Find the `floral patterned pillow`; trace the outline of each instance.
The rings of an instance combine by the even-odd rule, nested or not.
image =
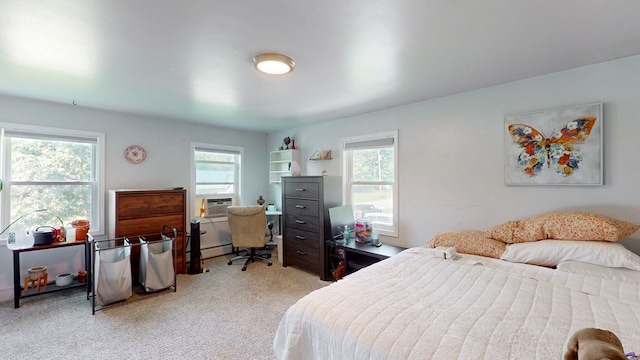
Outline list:
[[[440,233],[429,240],[428,247],[434,248],[438,246],[455,247],[457,252],[494,258],[499,259],[506,250],[506,243],[485,237],[483,231],[473,230],[453,230]]]
[[[535,241],[547,239],[605,241],[614,242],[628,237],[639,229],[640,225],[598,214],[583,212],[566,211],[568,212],[553,212],[538,215],[518,221],[511,221],[492,227],[485,232],[485,236],[494,239],[507,243],[515,243]]]

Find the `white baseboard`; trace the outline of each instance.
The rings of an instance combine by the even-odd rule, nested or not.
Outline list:
[[[233,246],[229,245],[228,246],[224,246],[215,248],[207,249],[202,249],[201,251],[201,255],[203,259],[205,259],[224,255],[231,254],[233,251],[232,247]]]

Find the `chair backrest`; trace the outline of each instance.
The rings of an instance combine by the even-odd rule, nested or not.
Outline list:
[[[266,230],[266,216],[264,206],[254,205],[252,206],[231,206],[227,207],[227,215],[232,237],[232,242],[234,247],[263,247],[269,239],[265,236]]]

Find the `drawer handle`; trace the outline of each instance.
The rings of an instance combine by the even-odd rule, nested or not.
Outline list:
[[[299,209],[303,209],[307,207],[303,205],[295,205],[295,207]]]
[[[305,221],[297,220],[296,219],[296,223],[299,224],[306,224],[306,222]]]
[[[302,240],[306,240],[306,238],[307,237],[303,236],[296,235],[296,239]]]
[[[306,255],[306,252],[298,250],[296,252],[300,255]]]
[[[296,188],[295,191],[303,192],[307,190],[303,188]]]

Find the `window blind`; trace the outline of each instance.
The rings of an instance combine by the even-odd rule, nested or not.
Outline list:
[[[22,131],[8,130],[4,130],[4,137],[18,138],[40,140],[63,141],[82,143],[97,144],[98,142],[97,137],[92,137],[71,135],[53,134],[48,134],[32,132]]]
[[[366,149],[383,148],[392,147],[394,144],[394,137],[387,137],[383,138],[358,141],[350,142],[344,142],[344,150],[355,150]]]
[[[223,154],[240,155],[240,151],[238,150],[221,149],[201,148],[196,147],[195,150],[197,152],[212,153]]]

